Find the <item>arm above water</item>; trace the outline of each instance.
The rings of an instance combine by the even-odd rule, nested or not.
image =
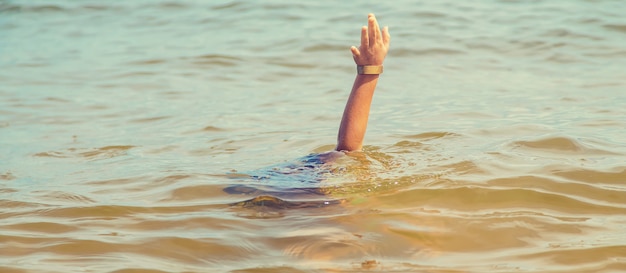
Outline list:
[[[371,103],[380,74],[358,74],[355,79],[352,89],[344,110],[338,133],[337,151],[357,151],[361,149],[367,125]],[[384,60],[388,52],[390,39],[388,28],[386,27],[381,30],[375,17],[374,14],[368,14],[368,26],[363,26],[361,30],[361,44],[359,48],[353,46],[350,48],[357,66],[382,66]]]

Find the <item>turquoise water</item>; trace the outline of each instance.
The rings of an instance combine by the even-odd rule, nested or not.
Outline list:
[[[0,1],[0,272],[569,272],[618,272],[626,270],[626,94],[626,21],[622,1],[396,1],[392,2],[192,1]],[[348,48],[359,43],[359,30],[369,12],[375,12],[381,24],[389,26],[392,37],[391,48],[375,95],[363,152],[309,167],[300,158],[333,150],[340,118],[356,71]]]

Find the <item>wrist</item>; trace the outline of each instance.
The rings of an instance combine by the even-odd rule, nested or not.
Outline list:
[[[357,65],[357,74],[360,75],[378,75],[383,73],[383,65]]]

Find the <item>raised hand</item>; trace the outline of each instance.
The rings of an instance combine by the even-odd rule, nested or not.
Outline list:
[[[361,44],[358,48],[352,45],[351,49],[356,65],[382,65],[389,49],[390,37],[388,27],[384,27],[381,31],[375,16],[371,12],[368,16],[368,25],[361,28]]]

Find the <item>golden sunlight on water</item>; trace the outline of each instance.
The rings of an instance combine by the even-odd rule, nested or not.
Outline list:
[[[132,1],[128,2],[0,1],[0,272],[587,272],[626,272],[626,24],[621,1],[404,1],[360,3],[273,1],[269,4],[246,1]],[[373,104],[364,151],[348,155],[324,154],[334,148],[336,131],[355,71],[348,48],[359,42],[358,32],[367,12],[375,12],[381,23],[390,27],[393,42]],[[320,164],[320,157],[336,156],[330,163]]]

